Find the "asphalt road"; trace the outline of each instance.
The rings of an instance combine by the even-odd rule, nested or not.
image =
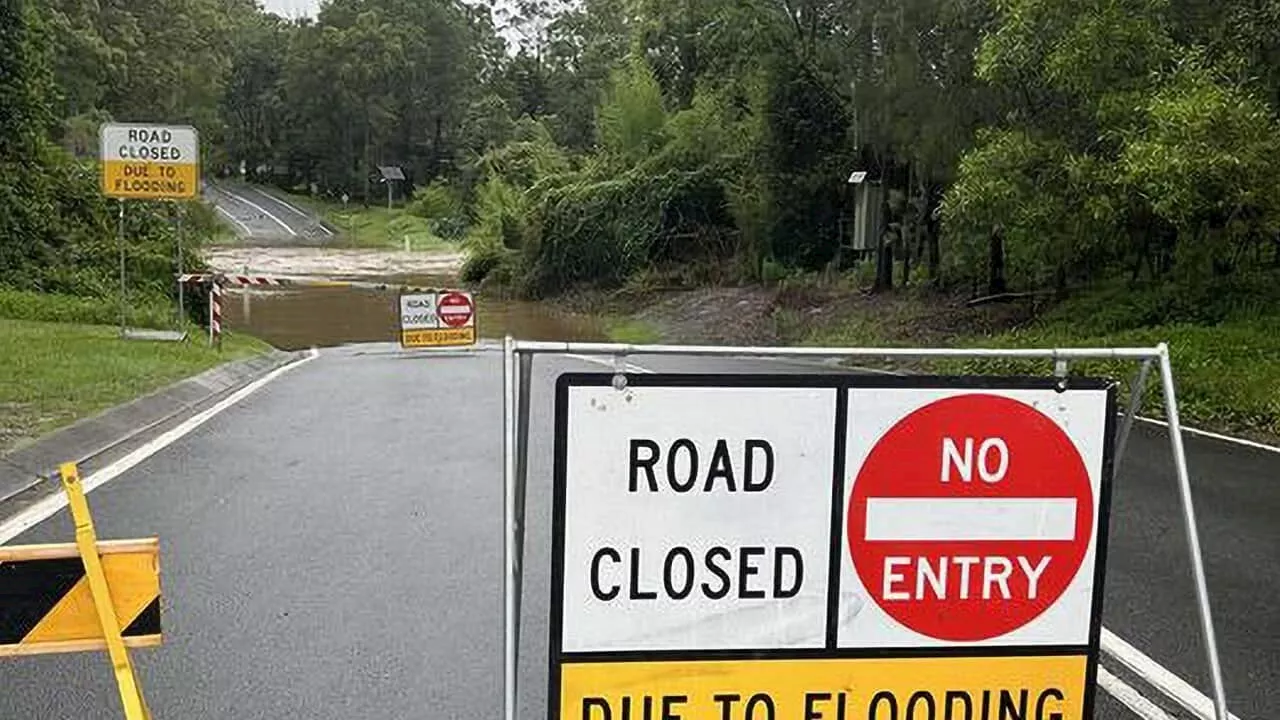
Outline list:
[[[335,238],[334,231],[312,212],[275,192],[250,184],[226,181],[220,181],[208,185],[206,195],[220,217],[228,223],[242,241],[274,245],[306,245],[325,244]]]
[[[166,645],[135,653],[155,718],[213,719],[493,718],[501,716],[502,356],[494,352],[441,356],[405,354],[385,344],[327,350],[90,495],[102,537],[161,536]],[[1187,438],[1232,711],[1244,719],[1280,718],[1280,620],[1272,600],[1280,594],[1280,488],[1275,481],[1280,455],[1214,441]],[[1158,428],[1138,426],[1114,490],[1105,625],[1203,690],[1207,686],[1166,439]],[[535,362],[520,710],[525,719],[545,716],[550,510],[552,383],[561,370],[605,369],[574,359]],[[29,657],[0,663],[0,720],[120,718],[108,661],[100,654]],[[638,358],[634,361],[652,370],[801,371],[805,368],[768,362]],[[12,542],[68,541],[71,523],[60,513]],[[1097,718],[1132,718],[1116,702],[1101,694]]]

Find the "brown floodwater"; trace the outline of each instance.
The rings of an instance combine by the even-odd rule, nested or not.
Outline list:
[[[286,289],[254,290],[247,295],[232,287],[224,296],[223,321],[227,329],[247,332],[281,349],[290,350],[369,342],[398,342],[398,290],[391,288],[385,289],[361,287],[303,287]],[[558,312],[544,304],[488,298],[477,292],[477,327],[481,338],[500,339],[507,334],[530,340],[592,341],[606,339],[600,324],[592,319]],[[399,278],[385,278],[390,285],[404,283],[422,287],[443,287],[429,278]]]

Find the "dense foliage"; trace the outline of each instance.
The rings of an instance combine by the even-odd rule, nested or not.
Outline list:
[[[653,269],[690,282],[774,278],[798,270],[844,270],[859,260],[874,263],[877,289],[922,282],[970,287],[975,293],[1043,289],[1061,292],[1098,279],[1201,284],[1280,263],[1280,126],[1280,0],[601,0],[471,3],[460,0],[326,0],[315,19],[289,20],[265,13],[250,0],[2,0],[0,23],[0,282],[64,287],[86,283],[71,270],[107,258],[112,208],[94,196],[91,174],[66,154],[91,155],[97,124],[104,118],[191,122],[201,130],[209,173],[238,174],[315,194],[367,202],[385,197],[377,166],[402,166],[412,208],[443,238],[466,238],[470,279],[493,276],[536,295],[585,283],[616,284]],[[850,251],[855,169],[884,191],[870,258]],[[168,229],[161,211],[140,209],[133,233],[155,240],[157,268]]]
[[[119,205],[102,197],[94,159],[99,121],[114,115],[123,119],[202,120],[186,111],[199,108],[212,89],[208,83],[218,49],[186,58],[176,48],[208,36],[184,23],[159,22],[174,5],[170,2],[103,3],[67,0],[0,0],[0,287],[94,297],[107,295],[117,288],[118,256],[117,231],[123,226],[127,249],[126,265],[134,298],[160,298],[174,292],[175,230],[179,216],[186,223],[188,243],[193,246],[215,226],[210,211],[198,204],[129,203],[121,225]],[[221,8],[225,18],[234,13],[230,6]]]

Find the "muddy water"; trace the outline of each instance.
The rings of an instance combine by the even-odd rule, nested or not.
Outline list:
[[[306,287],[298,289],[249,292],[247,306],[244,294],[233,289],[224,296],[224,325],[231,330],[240,330],[260,338],[279,348],[289,350],[367,342],[397,342],[398,298],[395,289],[336,287]],[[492,299],[477,293],[477,319],[480,338],[500,339],[508,333],[528,340],[605,340],[602,328],[590,319],[558,313],[542,304]],[[408,281],[422,287],[441,287],[426,278],[387,278],[388,283]]]

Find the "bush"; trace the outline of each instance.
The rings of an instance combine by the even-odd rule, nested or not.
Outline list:
[[[724,189],[715,174],[709,171],[669,171],[655,176],[639,167],[615,179],[593,181],[585,178],[547,189],[533,217],[529,238],[534,241],[525,246],[526,290],[535,295],[559,292],[581,282],[615,286],[642,268],[703,258],[730,258],[736,254],[736,234],[727,207]]]
[[[465,234],[469,225],[469,220],[466,207],[460,192],[447,185],[434,183],[417,192],[408,210],[411,214],[427,219],[433,234],[443,239],[454,240],[461,239]]]

